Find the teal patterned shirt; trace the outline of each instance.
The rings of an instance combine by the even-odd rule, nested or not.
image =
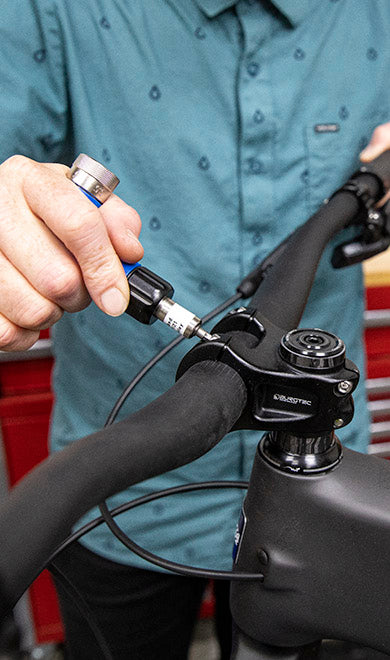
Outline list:
[[[175,299],[200,316],[233,293],[238,282],[282,239],[313,213],[358,165],[358,155],[377,125],[389,120],[390,8],[389,0],[109,0],[2,0],[0,34],[0,158],[20,153],[40,161],[61,161],[69,164],[77,154],[84,151],[114,171],[122,180],[117,193],[138,210],[143,221],[144,264],[175,285]],[[152,355],[173,338],[171,330],[159,323],[146,328],[127,316],[108,318],[92,304],[85,312],[65,315],[54,331],[56,403],[52,423],[51,441],[54,452],[100,427],[122,389]],[[121,517],[120,523],[139,542],[169,558],[197,565],[229,568],[234,531],[243,493],[225,490],[158,501]],[[348,354],[364,372],[362,342],[363,287],[360,266],[337,272],[329,266],[330,247],[324,255],[302,326],[323,328],[339,335],[347,344]],[[150,491],[192,481],[248,477],[259,433],[230,433],[214,450],[194,463],[119,494],[109,504],[113,506]],[[153,399],[173,383],[180,356],[191,346],[190,341],[159,364],[136,390],[121,413],[126,415]],[[101,527],[83,540],[88,547],[113,560],[144,566]],[[356,420],[339,435],[349,447],[364,451],[369,433],[363,386],[356,395]]]

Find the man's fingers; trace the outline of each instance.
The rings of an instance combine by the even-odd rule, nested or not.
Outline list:
[[[79,311],[89,304],[90,298],[84,283],[80,269],[72,254],[67,250],[63,244],[40,219],[36,217],[26,205],[21,193],[19,200],[16,195],[0,204],[0,243],[3,255],[8,259],[33,287],[36,291],[69,312]],[[4,189],[0,182],[0,198],[4,199]],[[19,222],[14,222],[17,217]]]
[[[128,304],[129,294],[128,284],[122,266],[111,242],[103,216],[100,211],[58,169],[33,163],[23,180],[23,191],[27,202],[32,210],[39,218],[43,218],[45,223],[74,256],[80,267],[85,284],[92,298],[101,309],[114,317],[124,312]],[[128,253],[130,260],[133,254],[139,254],[139,248],[133,252],[130,246]]]
[[[39,331],[34,331],[21,328],[12,323],[11,321],[0,314],[0,350],[7,351],[24,351],[31,347],[39,339]]]
[[[132,263],[142,258],[143,254],[143,247],[139,240],[139,236],[142,224],[140,217],[136,210],[124,202],[121,198],[112,193],[105,203],[100,207],[100,211],[108,231],[109,236],[114,248],[121,260]],[[48,165],[52,168],[57,170],[60,175],[66,174],[70,170],[66,166],[56,163]]]
[[[386,150],[390,148],[390,122],[383,124],[379,125],[374,131],[372,135],[369,143],[365,149],[360,153],[360,160],[364,162],[368,162],[372,160],[380,155]]]
[[[123,262],[133,263],[141,259],[143,255],[143,248],[138,239],[141,228],[141,219],[136,211],[115,195],[111,195],[109,199],[104,203],[100,209],[102,215],[111,241],[116,252]]]
[[[61,318],[63,312],[60,307],[37,292],[25,278],[9,261],[6,257],[0,253],[0,288],[2,293],[0,299],[0,313],[16,326],[30,330],[40,330],[51,326]]]
[[[122,314],[128,306],[129,288],[120,259],[130,263],[142,258],[143,250],[138,240],[141,223],[137,212],[113,195],[101,208],[97,208],[67,176],[68,168],[59,164],[41,164],[21,156],[9,158],[1,166],[0,189],[0,284],[4,293],[0,305],[0,313],[16,327],[32,331],[53,324],[61,315],[63,310],[73,312],[84,308],[92,298],[103,311],[114,316]],[[25,309],[26,296],[30,301],[28,314]]]
[[[390,122],[378,126],[376,129],[375,129],[367,146],[360,154],[360,160],[363,162],[369,162],[379,156],[385,151],[390,148]],[[377,206],[382,207],[390,198],[390,189],[378,203]]]

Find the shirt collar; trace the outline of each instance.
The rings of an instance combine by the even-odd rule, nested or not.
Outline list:
[[[286,17],[293,26],[298,25],[305,17],[309,12],[313,5],[311,0],[272,0],[272,4]],[[197,3],[202,11],[210,18],[214,18],[219,14],[237,4],[239,0],[196,0]]]
[[[313,8],[313,4],[312,0],[272,0],[273,5],[288,19],[292,26],[296,26],[300,24],[312,9]]]
[[[196,2],[199,6],[201,10],[205,13],[208,18],[214,18],[219,14],[237,4],[238,0],[196,0]]]

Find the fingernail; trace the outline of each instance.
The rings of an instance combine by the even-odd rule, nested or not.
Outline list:
[[[110,288],[103,293],[101,297],[101,305],[104,311],[108,314],[112,316],[118,316],[125,312],[128,305],[128,302],[123,294],[119,289],[115,288]]]

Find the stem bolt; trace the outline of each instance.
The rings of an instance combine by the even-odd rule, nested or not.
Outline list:
[[[337,389],[339,393],[344,395],[348,394],[352,391],[353,387],[353,383],[351,381],[345,380],[344,381],[340,381],[337,386]]]

